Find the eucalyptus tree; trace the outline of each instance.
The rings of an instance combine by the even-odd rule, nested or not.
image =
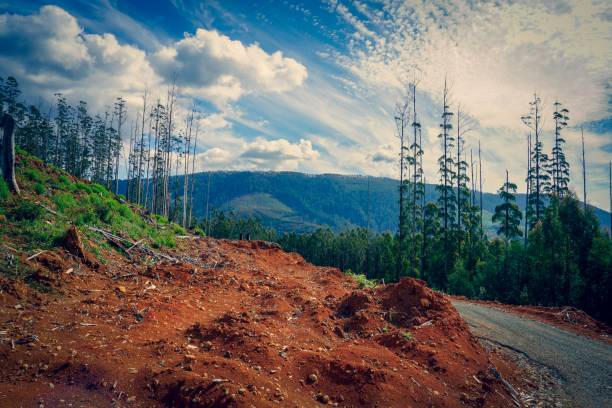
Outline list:
[[[494,215],[492,217],[492,221],[500,225],[497,232],[500,235],[504,235],[507,241],[521,236],[520,225],[522,218],[522,214],[516,201],[516,197],[515,196],[517,188],[516,184],[509,181],[508,169],[506,172],[506,181],[500,188],[498,191],[502,203],[496,206]]]
[[[455,167],[455,163],[452,155],[455,139],[451,133],[453,128],[452,121],[453,112],[450,111],[450,93],[446,78],[445,79],[443,93],[443,101],[440,127],[441,131],[438,136],[442,145],[442,156],[438,158],[440,180],[436,188],[439,194],[438,204],[442,221],[442,229],[444,244],[444,272],[447,273],[449,266],[451,254],[450,242],[450,238],[449,234],[455,223],[456,209],[456,197],[453,191],[454,180],[456,176]]]
[[[531,229],[538,221],[543,219],[545,208],[545,192],[549,190],[550,182],[550,178],[546,171],[548,161],[548,157],[543,151],[543,146],[541,138],[542,126],[542,103],[540,98],[535,93],[533,99],[530,103],[530,112],[521,118],[523,122],[528,128],[532,130],[533,144],[530,160],[531,162],[529,167],[530,171],[528,179],[530,184],[530,190],[529,203],[527,215]]]
[[[568,187],[570,174],[569,171],[569,164],[566,159],[563,149],[566,140],[561,136],[561,132],[568,124],[569,117],[568,116],[569,111],[558,101],[554,103],[553,119],[555,128],[554,141],[549,168],[551,183],[549,187],[549,193],[557,199],[561,198],[569,193]]]
[[[409,101],[409,97],[405,96],[396,103],[395,114],[394,118],[396,126],[396,135],[399,139],[400,143],[399,162],[400,171],[399,188],[399,222],[398,235],[397,262],[396,279],[398,281],[406,267],[405,252],[406,222],[407,220],[406,207],[409,180],[406,179],[405,174],[408,162],[407,157],[409,150],[407,128],[410,122]]]

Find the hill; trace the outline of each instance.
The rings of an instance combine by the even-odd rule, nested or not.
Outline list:
[[[375,231],[396,231],[399,210],[397,193],[398,185],[397,181],[390,178],[336,175],[332,174],[312,175],[294,172],[257,172],[240,171],[236,172],[210,172],[210,208],[222,211],[233,211],[238,214],[259,217],[265,225],[273,227],[280,231],[306,231],[321,226],[330,226],[334,231],[356,226],[365,227],[369,224]],[[205,217],[208,186],[209,173],[195,173],[194,214],[198,217]],[[489,233],[494,234],[496,229],[490,220],[496,206],[500,203],[498,195],[484,192],[483,196],[484,224]],[[602,226],[610,228],[610,213],[596,207],[592,207]],[[428,184],[426,188],[426,200],[433,201],[437,196],[434,185]],[[517,203],[524,209],[525,194],[517,194]],[[125,181],[122,186],[125,192]],[[368,206],[370,216],[368,221]]]
[[[0,237],[3,256],[0,261],[0,406],[37,406],[234,407],[317,406],[405,406],[407,401],[414,407],[443,406],[504,407],[519,395],[500,378],[500,371],[519,389],[530,393],[534,386],[523,382],[519,368],[483,348],[446,297],[427,288],[422,281],[407,278],[396,284],[382,285],[345,275],[339,269],[313,266],[298,255],[283,252],[277,245],[263,242],[229,241],[196,237],[158,217],[151,217],[98,185],[76,179],[31,157],[20,155],[17,164],[17,178],[22,191],[20,196],[4,193],[0,199]]]

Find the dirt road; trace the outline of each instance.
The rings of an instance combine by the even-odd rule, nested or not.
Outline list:
[[[576,407],[612,407],[612,346],[564,331],[548,325],[485,306],[458,301],[452,301],[455,307],[468,323],[474,334],[523,354],[531,360],[550,368],[560,379],[566,390],[573,399]]]

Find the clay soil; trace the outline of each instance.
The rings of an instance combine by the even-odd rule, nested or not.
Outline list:
[[[0,406],[13,407],[111,406],[242,407],[310,407],[324,405],[347,407],[514,407],[512,395],[496,374],[501,372],[509,382],[520,381],[520,376],[509,363],[487,353],[474,337],[447,298],[427,288],[422,281],[410,279],[376,289],[360,290],[352,279],[336,269],[316,267],[305,262],[299,255],[286,253],[269,243],[185,238],[173,252],[192,257],[190,262],[177,263],[130,260],[115,252],[104,252],[107,264],[98,265],[87,257],[71,255],[64,249],[48,252],[27,262],[35,272],[29,278],[29,283],[0,278]]]
[[[493,301],[473,300],[460,296],[452,296],[452,297],[463,301],[481,304],[501,310],[519,315],[551,325],[561,329],[610,344],[612,344],[612,329],[604,323],[595,319],[582,310],[572,307],[549,307],[526,305],[513,305],[505,304]]]

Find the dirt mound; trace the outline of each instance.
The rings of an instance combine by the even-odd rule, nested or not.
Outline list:
[[[454,308],[448,300],[443,295],[428,288],[425,282],[421,280],[410,278],[402,278],[398,284],[388,285],[378,291],[377,295],[383,307],[387,312],[387,317],[390,322],[406,327],[422,324],[430,320],[441,318],[447,319],[452,317],[459,321],[462,321]]]
[[[355,291],[350,294],[342,299],[338,307],[338,311],[337,312],[340,317],[349,317],[355,315],[359,311],[367,308],[372,302],[371,297],[363,291]]]
[[[288,254],[266,243],[199,239],[180,240],[176,253],[195,261],[183,263],[159,262],[153,265],[141,264],[116,252],[102,250],[107,268],[98,270],[74,265],[75,273],[62,273],[61,295],[40,293],[8,281],[0,281],[0,359],[0,406],[43,404],[47,406],[77,405],[163,407],[259,407],[331,405],[352,407],[511,406],[511,399],[501,381],[484,378],[491,364],[487,354],[472,338],[461,319],[443,296],[428,289],[421,281],[406,278],[397,284],[370,290],[359,290],[353,280],[336,269],[314,267],[295,254]],[[37,263],[59,271],[76,260],[61,250]],[[80,264],[87,262],[77,230],[70,232],[67,246]]]

